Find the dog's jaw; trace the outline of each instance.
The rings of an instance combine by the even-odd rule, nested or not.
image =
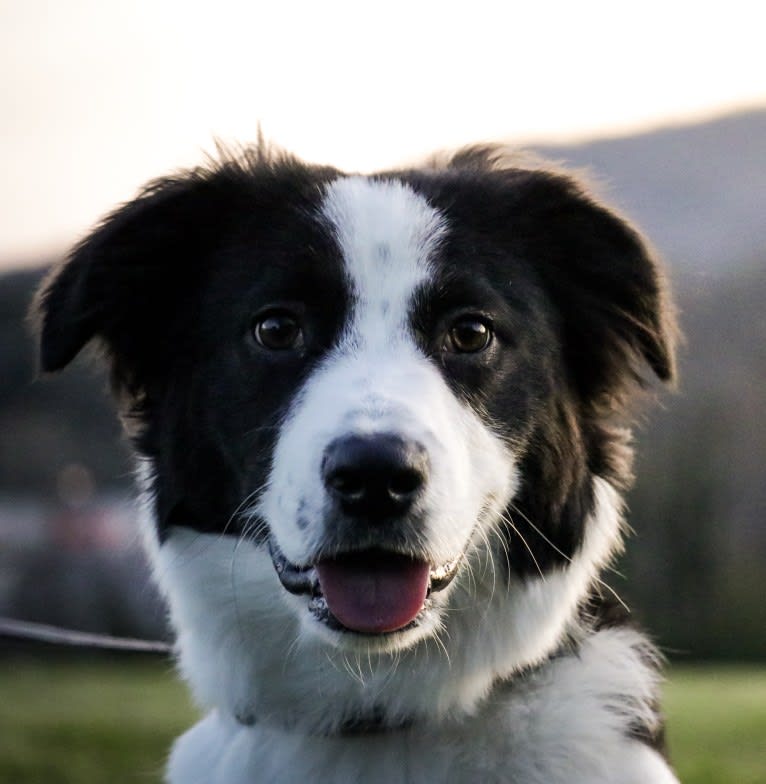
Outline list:
[[[496,682],[546,659],[572,630],[576,611],[599,568],[607,562],[620,542],[621,506],[617,492],[604,479],[594,479],[595,506],[583,545],[568,565],[537,578],[503,582],[485,551],[474,548],[452,584],[441,596],[445,604],[429,635],[422,630],[408,642],[401,638],[386,650],[357,643],[355,651],[337,645],[339,639],[318,633],[303,604],[283,589],[266,548],[231,537],[204,535],[182,528],[174,529],[155,552],[154,572],[168,599],[177,634],[180,668],[201,704],[234,714],[256,715],[264,721],[310,733],[333,733],[350,717],[383,711],[394,724],[404,717],[428,723],[472,713]]]

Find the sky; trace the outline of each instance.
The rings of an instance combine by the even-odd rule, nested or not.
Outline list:
[[[37,262],[71,245],[111,207],[132,197],[145,180],[201,161],[219,139],[229,143],[253,141],[260,127],[267,138],[306,159],[360,172],[412,161],[428,153],[479,141],[568,141],[628,133],[669,123],[690,122],[741,108],[766,105],[766,55],[762,35],[766,13],[758,2],[622,2],[556,2],[391,0],[384,4],[330,0],[263,2],[152,0],[0,0],[0,266]]]

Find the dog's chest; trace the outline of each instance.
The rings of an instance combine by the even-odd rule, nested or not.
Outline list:
[[[182,784],[294,784],[307,781],[313,784],[466,784],[502,782],[510,784],[642,784],[676,784],[676,780],[657,753],[637,741],[605,739],[606,743],[580,747],[563,736],[549,745],[530,746],[516,742],[504,726],[489,727],[486,720],[479,720],[457,732],[440,734],[407,732],[361,737],[327,738],[307,737],[263,728],[251,729],[238,726],[212,713],[178,740],[169,765],[169,782]]]
[[[595,678],[587,649],[580,660],[569,656],[549,662],[520,687],[500,687],[473,716],[464,718],[459,724],[444,723],[437,729],[418,724],[406,730],[328,737],[289,732],[261,723],[246,728],[226,713],[214,711],[177,741],[167,773],[170,784],[291,784],[307,782],[314,784],[436,784],[466,784],[500,782],[515,784],[678,784],[676,779],[658,752],[631,737],[630,728],[641,719],[637,701],[644,688],[639,670],[620,670],[622,682],[603,671]],[[621,713],[614,709],[619,703],[624,707]]]

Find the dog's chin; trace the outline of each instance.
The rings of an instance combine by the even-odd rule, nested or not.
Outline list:
[[[302,629],[305,634],[314,636],[325,644],[337,649],[349,651],[361,651],[365,654],[390,654],[410,648],[422,640],[434,636],[442,626],[440,604],[429,597],[415,618],[405,626],[397,630],[381,633],[361,633],[347,628],[332,616],[323,597],[315,597],[300,604],[299,611],[302,616]]]
[[[318,558],[302,567],[287,560],[272,536],[268,544],[275,570],[284,589],[294,596],[293,604],[298,608],[304,629],[337,647],[383,652],[399,650],[435,633],[441,625],[441,599],[461,567],[462,555],[435,566],[425,560],[382,549],[348,551],[329,558]]]

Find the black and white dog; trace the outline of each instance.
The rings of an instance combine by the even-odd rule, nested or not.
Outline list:
[[[208,715],[174,744],[167,780],[179,784],[241,784],[253,782],[512,782],[516,784],[657,784],[677,781],[662,755],[656,653],[645,637],[608,608],[598,575],[621,544],[621,493],[630,479],[626,403],[650,370],[663,381],[672,379],[674,326],[662,273],[637,233],[565,174],[515,161],[498,148],[473,148],[422,168],[361,177],[308,165],[260,145],[196,170],[159,180],[97,228],[47,280],[38,299],[43,369],[60,370],[94,337],[106,350],[116,394],[140,463],[146,510],[146,543],[173,617],[181,670]]]

